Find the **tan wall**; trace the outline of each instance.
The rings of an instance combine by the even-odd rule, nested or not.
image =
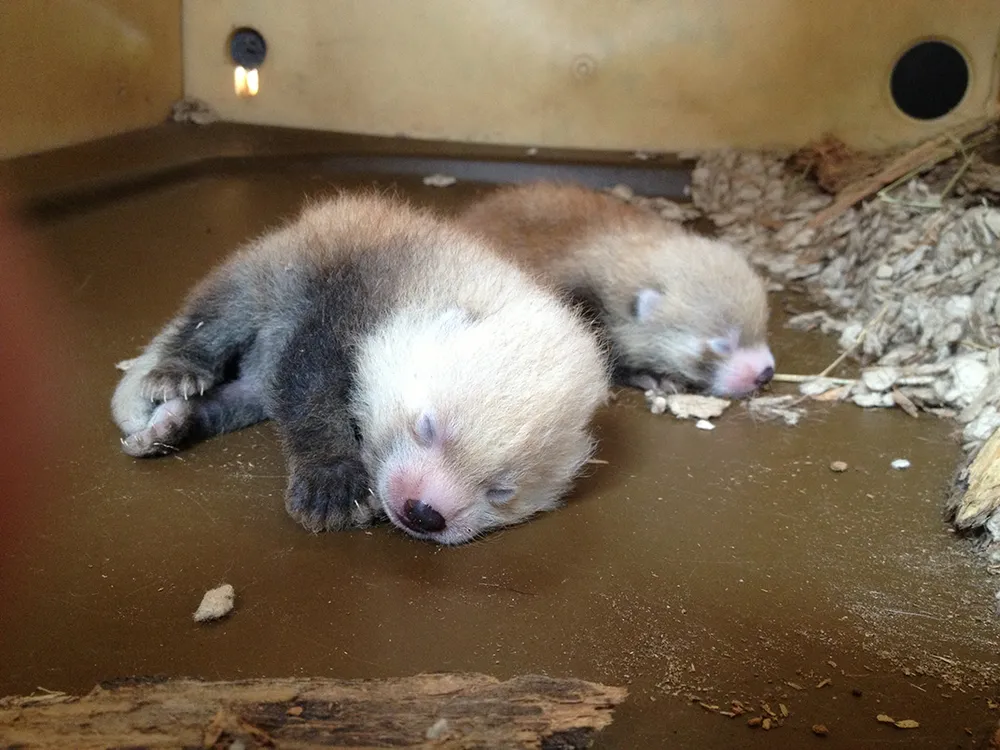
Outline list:
[[[181,96],[182,86],[180,0],[0,0],[0,159],[66,145],[161,122],[168,116],[171,103]]]
[[[856,145],[874,147],[914,140],[997,108],[997,53],[1000,36],[1000,1],[985,0],[473,0],[186,0],[184,19],[185,91],[210,101],[226,120],[376,134],[552,146],[674,150],[699,147],[797,145],[830,131]],[[971,93],[954,113],[930,124],[912,120],[895,110],[887,83],[895,58],[913,42],[931,34],[957,41],[973,65]],[[227,33],[238,25],[255,25],[270,43],[269,57],[261,71],[261,93],[254,99],[236,99],[225,49]]]

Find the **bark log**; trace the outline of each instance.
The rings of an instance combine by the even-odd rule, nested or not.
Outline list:
[[[974,530],[982,528],[1000,509],[1000,430],[997,430],[985,443],[969,466],[959,471],[950,505],[952,509],[953,522],[959,529]]]
[[[183,679],[131,679],[101,684],[83,698],[57,693],[0,699],[0,748],[76,748],[83,750],[110,748],[302,748],[313,747],[360,748],[386,747],[451,749],[496,748],[589,748],[597,733],[611,723],[613,709],[626,698],[626,689],[577,680],[524,675],[504,682],[481,674],[427,674],[404,678],[376,680],[295,679],[259,679],[230,682],[207,682]]]

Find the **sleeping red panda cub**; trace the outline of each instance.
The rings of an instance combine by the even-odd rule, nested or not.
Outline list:
[[[123,451],[137,457],[161,455],[199,439],[237,429],[267,418],[274,420],[290,467],[285,504],[289,513],[311,531],[363,526],[383,514],[410,535],[452,545],[555,507],[594,448],[588,425],[609,384],[605,359],[589,326],[557,298],[479,241],[431,215],[386,198],[343,196],[307,207],[298,219],[245,245],[195,287],[182,308],[124,373],[112,399],[113,418],[124,434]]]
[[[722,396],[744,396],[771,381],[775,363],[766,341],[768,309],[764,284],[740,253],[724,242],[696,236],[646,210],[625,203],[609,195],[570,185],[536,183],[500,189],[469,207],[459,219],[465,227],[498,244],[528,268],[539,269],[550,283],[590,310],[609,340],[617,382],[646,389],[660,387],[670,391],[688,387]]]

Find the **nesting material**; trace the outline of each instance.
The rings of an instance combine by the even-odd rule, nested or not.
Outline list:
[[[674,416],[681,419],[693,418],[705,420],[718,417],[731,405],[729,400],[714,397],[691,394],[671,394],[666,397],[666,405]]]
[[[233,586],[229,584],[224,584],[205,593],[202,600],[193,617],[196,622],[204,622],[216,620],[226,616],[234,609],[235,593]]]
[[[783,420],[787,426],[797,425],[804,413],[804,409],[797,405],[799,400],[792,396],[768,396],[754,398],[747,402],[746,407],[753,418],[760,420]]]
[[[960,148],[955,136],[939,137],[906,153],[864,158],[832,142],[815,147],[808,156],[810,175],[788,154],[730,151],[701,154],[692,177],[693,206],[716,225],[719,237],[746,251],[751,261],[772,278],[772,288],[794,285],[806,290],[817,309],[791,319],[789,326],[836,335],[846,355],[862,364],[858,378],[831,380],[832,368],[818,377],[798,381],[804,400],[849,401],[863,408],[898,408],[914,417],[924,413],[956,419],[962,427],[962,441],[967,454],[966,469],[988,438],[1000,428],[1000,207],[1000,168],[979,159],[971,149],[984,142],[983,132],[968,136],[968,127],[957,138],[968,137]],[[967,502],[961,480],[953,509],[966,528],[984,529],[1000,543],[1000,493],[985,507],[980,499],[973,522],[963,506]],[[797,422],[802,414],[798,398],[779,402],[768,396],[746,404],[753,416]],[[829,195],[811,177],[816,174],[838,196]],[[618,196],[636,203],[643,200],[616,189]],[[670,216],[682,214],[680,207],[665,209]]]
[[[700,419],[695,423],[695,427],[702,430],[709,431],[715,429],[715,425],[711,422],[705,419]]]
[[[172,121],[199,125],[206,125],[219,121],[219,116],[208,103],[195,97],[186,97],[175,102],[172,106],[171,117]]]
[[[941,196],[932,176],[912,179],[815,228],[810,220],[833,200],[816,185],[795,172],[781,155],[730,152],[702,157],[693,175],[693,197],[696,205],[719,226],[722,236],[748,251],[752,260],[779,281],[804,283],[821,310],[791,319],[790,325],[835,334],[844,348],[854,345],[865,368],[845,396],[863,408],[904,408],[957,417],[966,428],[963,437],[967,448],[974,451],[1000,422],[1000,267],[1000,209],[958,196]],[[814,384],[802,384],[804,394],[818,389]],[[987,408],[990,415],[977,421]]]

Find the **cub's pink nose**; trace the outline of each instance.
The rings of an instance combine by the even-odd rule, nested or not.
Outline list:
[[[429,505],[418,500],[407,499],[404,506],[404,513],[401,520],[412,530],[420,532],[440,532],[447,526],[444,517]]]
[[[768,366],[757,375],[755,382],[758,387],[761,387],[769,383],[772,379],[774,375],[774,367]]]

